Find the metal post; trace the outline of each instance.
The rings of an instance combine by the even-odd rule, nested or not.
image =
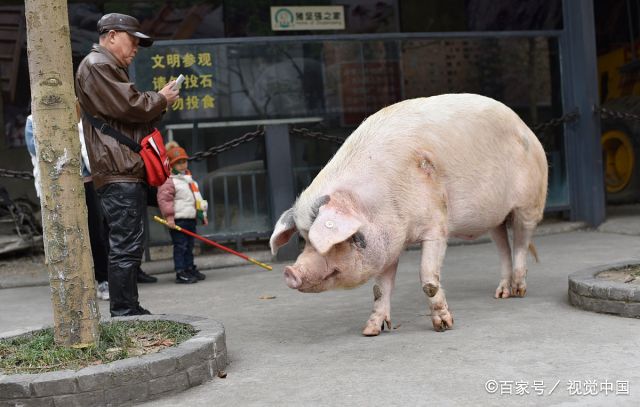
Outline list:
[[[191,151],[187,154],[205,150],[205,144],[203,139],[200,135],[200,127],[198,121],[194,121],[191,137]],[[189,164],[190,170],[196,180],[203,179],[207,176],[207,160],[200,160],[198,161],[191,161]]]
[[[605,197],[602,152],[600,141],[600,118],[593,110],[599,103],[597,87],[598,83],[593,4],[593,0],[563,0],[563,14],[564,28],[560,38],[560,55],[562,92],[564,113],[577,109],[581,117],[575,122],[565,125],[565,141],[571,211],[571,220],[582,220],[593,226],[601,224],[605,218]]]
[[[283,212],[290,208],[293,204],[295,199],[295,192],[293,172],[293,162],[290,143],[289,128],[287,124],[272,125],[265,126],[265,145],[267,174],[268,184],[270,188],[271,214],[273,226],[275,224]],[[298,236],[294,235],[287,245],[280,248],[277,257],[278,260],[290,260],[295,259],[299,251],[298,242]]]
[[[200,134],[199,122],[196,120],[193,124],[191,135],[191,151],[187,152],[189,154],[205,150],[205,144],[203,138]],[[198,180],[205,180],[207,173],[207,160],[201,160],[197,161],[191,161],[189,164],[189,168],[193,175],[194,179]],[[196,243],[199,247],[201,251],[205,245],[201,242],[197,240]],[[202,226],[206,233],[207,226]],[[205,186],[201,184],[201,189]]]

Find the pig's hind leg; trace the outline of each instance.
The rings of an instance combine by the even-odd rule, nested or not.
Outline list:
[[[448,305],[445,296],[444,291],[441,287],[440,282],[440,272],[447,246],[447,242],[446,238],[436,238],[432,240],[424,240],[422,243],[422,253],[420,277],[423,291],[426,294],[431,312],[431,318],[433,326],[436,331],[442,331],[453,328],[453,318],[448,309]]]
[[[387,323],[387,329],[391,331],[390,305],[391,293],[394,287],[398,261],[387,268],[380,276],[376,277],[376,282],[373,287],[374,299],[374,308],[372,313],[363,330],[363,335],[368,336],[377,336],[384,328],[384,324]]]
[[[527,288],[526,282],[527,268],[527,256],[533,233],[538,221],[533,221],[528,218],[525,211],[520,212],[514,211],[513,221],[512,226],[513,230],[514,264],[511,286],[513,296],[525,297]]]
[[[511,295],[512,279],[512,272],[513,268],[511,247],[510,247],[507,229],[507,223],[506,221],[490,231],[490,234],[497,247],[500,258],[501,268],[501,279],[495,293],[495,298],[507,298]]]

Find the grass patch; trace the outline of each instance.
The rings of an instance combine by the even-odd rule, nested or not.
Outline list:
[[[176,345],[195,335],[196,331],[192,326],[178,322],[157,320],[159,321],[117,321],[100,324],[100,342],[97,346],[81,349],[68,348],[54,344],[53,328],[36,331],[30,334],[6,340],[0,340],[0,373],[8,374],[27,373],[39,373],[69,369],[76,370],[87,366],[108,363],[114,361],[156,352],[168,347]]]

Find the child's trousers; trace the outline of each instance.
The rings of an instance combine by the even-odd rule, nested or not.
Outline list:
[[[193,255],[194,241],[193,237],[179,231],[171,229],[170,232],[173,245],[173,249],[174,269],[176,272],[190,269],[194,266],[194,259]],[[196,219],[175,219],[175,224],[181,228],[196,233]]]

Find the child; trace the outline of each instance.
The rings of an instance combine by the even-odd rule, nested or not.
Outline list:
[[[197,183],[194,181],[188,168],[188,155],[176,142],[172,141],[166,144],[167,155],[172,168],[171,175],[163,185],[158,188],[157,198],[161,213],[171,227],[179,226],[184,229],[195,233],[197,219],[201,220],[205,225],[208,224],[206,215],[207,201],[203,199],[199,191]],[[204,280],[206,276],[198,271],[194,263],[193,256],[194,238],[177,230],[171,229],[170,233],[174,248],[173,249],[174,266],[176,273],[176,284],[188,284],[195,283],[199,280]]]

